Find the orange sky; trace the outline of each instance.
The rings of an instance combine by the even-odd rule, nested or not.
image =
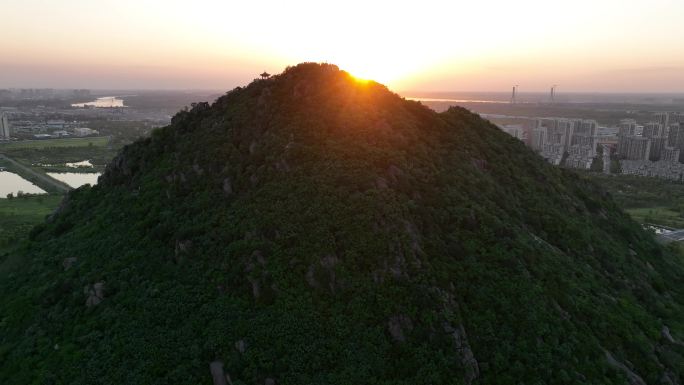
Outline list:
[[[2,21],[0,25],[0,87],[228,89],[247,82],[264,70],[274,73],[301,61],[328,61],[360,77],[373,78],[397,90],[449,91],[453,90],[508,91],[512,84],[520,84],[521,91],[542,91],[557,83],[563,91],[633,92],[684,92],[684,0],[598,0],[552,1],[546,0],[416,1],[257,1],[101,0],[2,0]]]

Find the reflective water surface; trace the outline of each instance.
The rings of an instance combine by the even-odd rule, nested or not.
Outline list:
[[[14,173],[5,171],[0,171],[0,198],[6,198],[7,195],[11,193],[15,195],[19,192],[36,194],[45,193],[45,191],[29,181]]]
[[[47,175],[58,180],[63,182],[73,188],[77,188],[83,185],[88,184],[94,185],[97,184],[97,179],[102,174],[98,173],[56,173],[48,172]]]

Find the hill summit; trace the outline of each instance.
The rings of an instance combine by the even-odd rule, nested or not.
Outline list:
[[[376,82],[357,80],[334,65],[305,63],[231,91],[211,104],[201,102],[177,114],[170,125],[123,149],[94,187],[82,187],[70,193],[56,213],[34,229],[25,244],[2,260],[18,267],[0,270],[0,384],[14,384],[412,384],[681,384],[684,371],[684,260],[666,250],[615,206],[609,195],[572,173],[552,166],[487,121],[459,107],[438,114],[417,102],[403,99]]]

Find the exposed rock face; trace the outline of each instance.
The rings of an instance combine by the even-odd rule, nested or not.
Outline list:
[[[405,332],[409,331],[413,328],[413,324],[411,320],[408,316],[404,315],[397,315],[390,317],[388,323],[388,330],[393,339],[398,342],[404,342],[406,339]]]
[[[663,326],[661,330],[661,334],[668,342],[672,343],[676,343],[675,339],[672,336],[668,327],[667,326]]]
[[[339,261],[335,255],[330,254],[321,258],[318,264],[315,263],[310,265],[306,274],[306,280],[309,285],[314,288],[319,288],[323,284],[318,280],[327,280],[328,288],[334,293],[337,285],[335,267]]]
[[[675,345],[684,346],[684,342],[680,341],[679,341],[672,336],[669,327],[664,325],[661,330],[661,336],[670,343]]]
[[[465,369],[464,381],[468,385],[472,384],[474,380],[479,377],[479,365],[470,347],[465,330],[462,324],[455,328],[448,324],[444,324],[444,330],[451,335],[456,345],[456,348],[460,354],[462,364]]]
[[[260,283],[257,279],[250,277],[247,278],[251,286],[252,292],[252,294],[255,300],[259,299],[261,295],[261,287]]]
[[[228,195],[232,194],[233,190],[232,189],[232,184],[230,178],[225,178],[223,181],[222,185],[222,189],[225,194]]]
[[[76,257],[68,257],[63,260],[62,265],[65,271],[69,270],[72,266],[76,263],[77,259]]]
[[[305,277],[308,284],[313,288],[318,287],[318,282],[316,281],[315,274],[315,268],[316,268],[315,264],[311,264],[308,269]]]
[[[275,165],[276,169],[282,172],[289,172],[291,169],[286,159],[282,159],[275,163]]]
[[[193,171],[199,176],[203,175],[204,171],[201,166],[197,163],[193,164]]]
[[[241,339],[235,342],[235,347],[238,352],[242,354],[246,351],[246,345],[245,341]]]
[[[68,191],[67,193],[61,201],[58,207],[47,217],[46,221],[49,223],[53,222],[57,216],[58,216],[62,213],[67,211],[69,207],[70,201],[70,195],[71,195]]]
[[[664,385],[680,385],[681,383],[678,378],[679,377],[668,370],[661,376],[660,383]]]
[[[388,188],[388,183],[386,179],[382,177],[378,177],[375,184],[378,189],[383,190]]]
[[[249,259],[244,270],[248,274],[247,279],[251,286],[253,296],[256,301],[261,297],[264,286],[268,291],[268,286],[264,284],[268,280],[268,276],[263,272],[263,268],[266,264],[266,260],[261,250],[254,250]]]
[[[472,165],[482,172],[484,172],[488,171],[488,163],[486,160],[473,158],[471,160]]]
[[[624,364],[615,359],[613,355],[609,352],[605,350],[605,355],[607,360],[610,365],[624,373],[627,377],[628,381],[630,385],[646,385],[645,381],[637,374],[635,373],[629,368]]]
[[[186,253],[191,249],[192,245],[192,240],[176,240],[175,249],[175,255],[177,259],[181,254],[185,254]]]
[[[398,178],[404,175],[404,173],[400,168],[393,164],[388,167],[387,172],[388,175],[390,180],[394,183],[398,182]]]
[[[210,363],[210,371],[212,376],[213,384],[216,385],[227,385],[226,375],[224,372],[224,366],[223,362],[219,361],[214,361]]]
[[[90,307],[95,306],[102,302],[104,298],[104,282],[98,282],[90,286],[86,286],[84,289],[84,292],[88,297],[86,301],[86,306]]]

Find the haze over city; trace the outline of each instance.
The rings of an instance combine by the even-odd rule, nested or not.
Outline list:
[[[221,1],[167,1],[3,0],[0,51],[0,88],[29,87],[112,89],[229,89],[254,78],[262,69],[276,74],[289,65],[305,61],[331,62],[359,77],[374,79],[398,90],[445,91],[459,90],[504,91],[519,83],[524,91],[543,91],[555,83],[568,92],[680,92],[684,87],[684,30],[681,26],[684,2],[671,0],[538,1],[534,0],[448,1],[399,2],[393,1],[348,1],[344,2],[288,1],[231,2]]]

